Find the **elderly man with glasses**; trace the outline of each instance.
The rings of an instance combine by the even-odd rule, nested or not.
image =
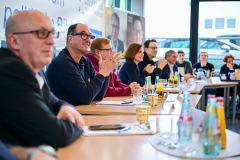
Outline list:
[[[161,72],[164,67],[167,63],[168,62],[164,59],[160,59],[155,62],[153,60],[157,55],[157,49],[158,49],[157,45],[157,41],[154,39],[150,40],[148,40],[144,42],[144,56],[143,61],[138,64],[140,72],[140,75],[142,75],[144,71],[144,69],[153,68],[151,67],[156,67],[153,73],[151,73],[151,77],[152,83],[153,85],[155,82],[155,77],[158,76],[160,77],[161,76]]]
[[[90,49],[90,53],[86,53],[84,56],[88,57],[92,63],[94,67],[96,73],[100,72],[99,71],[99,60],[101,56],[102,58],[102,60],[106,60],[108,57],[108,55],[112,53],[112,45],[109,39],[105,38],[96,38],[92,43]],[[132,89],[139,89],[140,87],[140,85],[135,82],[133,82],[130,84],[129,85],[123,84],[116,74],[112,71],[110,74],[110,76],[109,85],[105,95],[105,97],[112,96],[125,96],[132,93]]]
[[[97,75],[90,60],[82,55],[87,53],[91,44],[91,39],[95,38],[91,33],[89,28],[83,24],[80,23],[71,25],[68,29],[67,36],[67,44],[65,48],[60,52],[58,56],[54,58],[52,62],[49,66],[47,70],[46,74],[49,80],[51,90],[57,97],[66,101],[74,105],[89,104],[94,100],[102,100],[108,87],[109,81],[109,75],[113,69],[122,64],[117,62],[122,58],[118,57],[120,53],[112,52],[107,56],[106,60],[102,60],[102,58],[100,55],[99,64],[99,71]]]
[[[49,85],[44,74],[41,69],[51,62],[53,53],[54,43],[54,36],[58,37],[58,33],[53,29],[52,22],[46,14],[36,10],[28,10],[24,11],[19,11],[10,16],[7,20],[5,30],[7,49],[0,49],[0,111],[0,138],[4,143],[8,143],[12,145],[33,146],[37,146],[43,144],[47,144],[56,148],[65,146],[71,143],[80,136],[83,131],[81,127],[84,125],[84,121],[81,115],[77,112],[73,106],[57,98],[50,90]]]

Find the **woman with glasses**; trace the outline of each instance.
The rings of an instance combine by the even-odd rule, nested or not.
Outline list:
[[[129,45],[125,53],[124,59],[125,57],[126,61],[122,67],[118,75],[120,80],[125,84],[129,84],[133,82],[136,82],[140,84],[140,86],[143,86],[145,82],[145,77],[149,76],[153,71],[155,66],[149,67],[150,64],[145,67],[144,70],[145,70],[141,76],[140,73],[138,65],[139,62],[143,61],[144,54],[143,53],[142,45],[141,45],[137,43],[133,43]]]
[[[240,68],[237,64],[234,63],[234,56],[231,54],[226,54],[224,58],[223,57],[223,61],[227,64],[224,64],[221,68],[220,73],[221,75],[224,74],[227,76],[229,72],[229,70],[233,69],[234,70]],[[217,90],[218,96],[223,96],[223,88],[222,90],[221,88]],[[237,93],[240,98],[240,84],[238,84],[237,87]],[[230,93],[233,93],[233,88],[231,88],[230,91]],[[240,104],[237,105],[237,111],[240,107]]]
[[[225,74],[227,76],[228,73],[230,69],[234,69],[234,70],[240,67],[238,65],[234,63],[234,56],[231,54],[226,54],[224,58],[223,57],[223,61],[227,64],[225,64],[221,67],[220,74]]]

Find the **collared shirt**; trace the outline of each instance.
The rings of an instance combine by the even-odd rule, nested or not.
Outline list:
[[[171,71],[171,73],[174,73],[173,68],[174,64],[172,65],[168,62],[167,62]]]
[[[38,82],[40,88],[41,90],[44,84],[44,81],[42,77],[41,78],[41,74],[40,76],[39,73],[35,75],[36,78]]]
[[[117,42],[116,46],[115,46],[113,41],[111,39],[112,49],[112,50],[118,52],[118,39]]]

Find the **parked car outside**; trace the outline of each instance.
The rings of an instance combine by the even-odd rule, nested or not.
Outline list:
[[[227,40],[222,40],[210,38],[203,38],[199,39],[199,49],[198,55],[201,51],[205,51],[208,55],[208,62],[213,64],[215,68],[215,74],[219,74],[221,66],[225,63],[222,60],[226,53],[227,54],[232,54],[235,58],[235,63],[239,64],[240,62],[240,47],[232,43]],[[189,57],[189,38],[168,38],[166,39],[160,39],[158,42],[158,53],[156,58],[154,59],[158,59],[164,57],[166,52],[169,50],[173,50],[177,52],[179,50],[183,50],[185,53],[185,57],[188,61]]]

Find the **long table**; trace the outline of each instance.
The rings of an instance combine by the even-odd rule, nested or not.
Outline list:
[[[97,105],[96,103],[100,101],[94,101],[89,105],[82,105],[76,106],[76,109],[82,114],[92,114],[111,115],[134,115],[136,114],[136,110],[134,106],[127,106],[107,105]],[[161,102],[158,103],[158,107],[151,107],[150,110],[150,114],[153,115],[179,115],[181,110],[181,106],[182,102],[178,100],[174,101],[176,102],[172,102],[164,103],[163,107]],[[190,95],[191,97],[190,103],[192,107],[196,107],[200,101],[202,96],[200,95]],[[120,97],[107,97],[102,100],[111,101],[124,101],[125,99],[129,99],[133,97],[131,96],[124,96]],[[173,109],[172,104],[174,104],[174,108]]]
[[[204,85],[193,85],[195,86],[191,86],[188,88],[188,92],[194,94],[200,94],[202,90],[204,87]],[[177,93],[181,90],[180,89],[179,87],[164,87],[164,92]]]
[[[234,98],[233,109],[233,123],[235,122],[236,110],[236,102],[237,86],[238,82],[223,82],[219,83],[204,83],[204,89],[202,91],[202,102],[200,103],[205,104],[205,90],[207,89],[224,88],[224,95],[225,105],[224,103],[226,110],[227,108],[227,115],[229,115],[229,93],[230,87],[234,87],[234,95],[233,100]]]
[[[152,147],[148,140],[152,135],[118,135],[114,136],[99,136],[89,137],[81,136],[74,142],[68,146],[64,148],[59,148],[59,160],[75,160],[79,159],[88,160],[149,160],[169,159],[174,160],[185,160],[182,158],[171,156],[159,151]],[[136,116],[132,115],[126,115],[122,116],[118,115],[113,116],[101,116],[89,115],[84,117],[86,125],[112,124],[123,123],[130,123],[136,121]],[[227,147],[231,145],[240,145],[240,135],[228,130],[227,131]],[[155,127],[156,115],[152,115],[149,117],[151,121],[152,119],[151,126]],[[224,160],[239,160],[240,156],[236,157],[228,158]],[[173,116],[173,125],[178,120],[178,116]],[[176,134],[176,125],[174,125],[173,130]],[[157,115],[161,117],[170,115]],[[240,148],[236,146],[236,150]]]
[[[227,114],[228,117],[229,115],[229,96],[230,88],[233,87],[234,87],[234,93],[233,97],[234,101],[233,108],[233,123],[235,122],[236,110],[236,101],[237,87],[238,81],[223,81],[219,83],[214,83],[208,82],[210,83],[205,83],[195,80],[197,85],[191,86],[188,88],[188,92],[197,94],[201,94],[202,96],[201,102],[198,104],[200,104],[198,108],[202,110],[205,110],[205,90],[207,89],[224,88],[224,98],[225,102],[224,104]],[[175,88],[177,87],[172,88],[168,87],[164,87],[164,91],[167,92],[173,93],[177,93],[181,90],[180,89],[179,87]]]

